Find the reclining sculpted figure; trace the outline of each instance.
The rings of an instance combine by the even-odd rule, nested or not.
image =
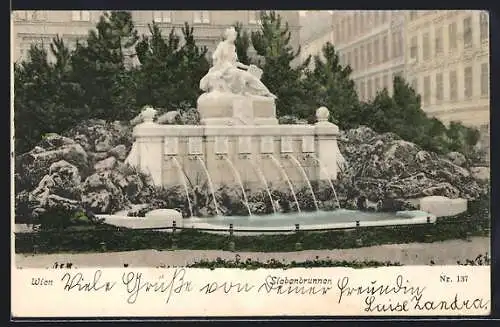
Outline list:
[[[225,31],[225,39],[219,43],[212,57],[213,61],[213,65],[205,76],[200,80],[200,89],[206,92],[218,91],[244,95],[252,95],[276,98],[260,80],[263,71],[255,65],[248,65],[238,62],[236,48],[234,43],[236,39],[237,33],[233,26]]]

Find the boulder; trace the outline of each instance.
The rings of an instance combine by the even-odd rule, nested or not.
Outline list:
[[[471,170],[472,176],[476,179],[483,182],[491,180],[490,179],[490,168],[488,167],[472,167]]]
[[[98,172],[107,170],[111,170],[116,166],[117,162],[116,158],[114,157],[109,157],[109,158],[102,160],[96,163],[94,166],[95,171]]]
[[[179,112],[180,111],[169,111],[158,117],[156,122],[159,124],[175,124],[180,123],[181,116]]]
[[[449,152],[446,156],[452,163],[458,166],[463,166],[467,163],[467,159],[466,158],[462,153],[456,152]]]
[[[456,198],[475,199],[486,191],[483,186],[478,184],[468,169],[457,164],[465,164],[460,159],[460,154],[454,154],[454,162],[450,161],[448,156],[442,157],[435,153],[425,151],[415,144],[401,139],[393,133],[378,134],[369,128],[361,127],[341,132],[338,139],[339,148],[347,162],[347,166],[339,175],[339,196],[344,196],[351,200],[362,194],[369,200],[374,202],[390,199],[410,199],[434,195],[438,195]]]
[[[115,157],[117,159],[122,161],[126,159],[128,154],[127,147],[123,144],[121,144],[114,147],[108,151],[108,155],[111,156]]]

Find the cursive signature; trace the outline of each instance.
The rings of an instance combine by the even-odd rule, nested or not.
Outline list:
[[[412,286],[409,281],[404,279],[402,275],[398,275],[394,284],[388,284],[380,283],[376,280],[372,281],[367,285],[355,286],[351,286],[350,283],[349,277],[344,277],[338,280],[337,285],[340,292],[338,300],[339,304],[345,296],[357,296],[364,295],[371,296],[396,294],[413,295],[417,296],[421,295],[425,289],[425,287],[416,286]]]
[[[90,292],[91,291],[102,291],[109,292],[115,286],[116,282],[106,281],[108,282],[101,282],[102,272],[101,270],[96,270],[91,280],[87,281],[84,277],[83,273],[79,272],[74,274],[69,272],[65,273],[61,279],[61,281],[65,282],[64,289],[65,291],[69,291],[73,290]]]
[[[134,304],[136,302],[140,292],[155,292],[166,293],[166,303],[168,303],[173,294],[179,294],[183,292],[188,292],[192,291],[191,281],[186,281],[186,270],[183,268],[175,270],[172,276],[161,275],[157,280],[153,281],[145,280],[142,273],[130,272],[122,274],[122,283],[126,286],[126,290],[129,295],[126,301],[130,304]]]

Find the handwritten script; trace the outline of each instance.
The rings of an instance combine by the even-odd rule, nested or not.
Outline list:
[[[149,296],[156,295],[161,297],[167,305],[180,296],[200,296],[204,297],[217,294],[224,296],[250,295],[259,297],[282,296],[317,297],[329,302],[332,306],[351,305],[358,305],[366,314],[377,313],[433,312],[444,311],[452,313],[467,310],[488,310],[490,303],[489,299],[478,297],[467,297],[462,293],[447,294],[436,300],[436,292],[428,287],[416,284],[402,274],[396,275],[391,282],[376,280],[359,279],[355,280],[348,276],[332,276],[312,277],[308,274],[303,276],[293,276],[283,271],[278,271],[275,275],[269,274],[257,283],[243,280],[206,280],[189,277],[189,269],[178,268],[173,270],[161,270],[152,278],[150,273],[147,277],[141,272],[132,270],[123,272],[120,280],[107,278],[102,270],[96,270],[92,273],[71,271],[64,273],[60,281],[64,291],[71,293],[95,293],[104,294],[118,291],[125,296],[124,301],[128,304],[134,304],[141,300],[147,302]],[[435,296],[426,296],[430,293]]]

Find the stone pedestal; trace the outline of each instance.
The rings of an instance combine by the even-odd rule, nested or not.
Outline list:
[[[198,99],[197,106],[201,119],[202,125],[277,125],[275,102],[273,98],[256,96],[246,96],[235,94],[214,91],[202,94]]]
[[[316,111],[317,122],[315,125],[315,132],[317,139],[317,157],[322,168],[319,175],[321,180],[332,179],[336,179],[340,166],[341,168],[345,161],[338,147],[337,138],[339,131],[338,127],[335,124],[328,122],[329,112],[327,108],[321,107]]]

